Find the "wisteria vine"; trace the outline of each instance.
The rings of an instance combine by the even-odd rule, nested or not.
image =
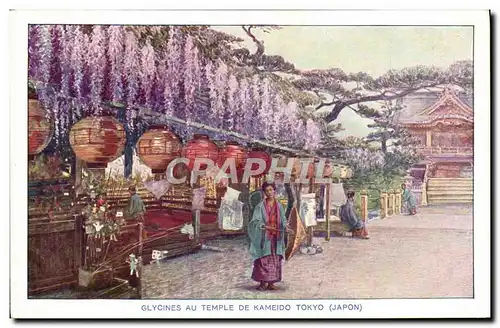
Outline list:
[[[297,117],[299,107],[295,102],[286,103],[269,78],[257,75],[251,77],[239,76],[223,63],[210,61],[201,57],[193,38],[176,27],[170,27],[167,47],[160,52],[154,49],[148,41],[141,43],[135,34],[124,26],[30,25],[29,30],[29,59],[28,68],[29,78],[35,82],[39,99],[45,107],[50,109],[56,122],[55,137],[59,139],[67,135],[67,130],[78,120],[87,115],[100,115],[104,103],[117,103],[133,109],[126,111],[126,120],[130,129],[134,128],[135,107],[145,107],[164,114],[178,117],[190,122],[204,123],[213,127],[237,132],[251,137],[313,150],[320,144],[321,132],[316,123],[310,119],[305,122]],[[199,104],[201,90],[208,87],[208,108]]]

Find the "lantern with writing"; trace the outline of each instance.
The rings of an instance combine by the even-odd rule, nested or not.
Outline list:
[[[163,125],[153,125],[142,135],[138,141],[137,148],[137,154],[144,163],[146,165],[151,168],[153,174],[165,173],[171,161],[180,156],[182,148],[181,142],[177,136],[167,129],[167,127]]]
[[[263,172],[261,174],[253,175],[255,177],[261,177],[267,174],[271,168],[272,160],[271,156],[261,148],[254,148],[249,152],[248,153],[248,159],[260,159],[264,161],[265,163],[265,168]],[[253,171],[257,170],[259,168],[258,164],[254,163],[253,165],[252,163],[251,170]]]
[[[323,171],[323,177],[327,178],[332,176],[333,172],[333,166],[331,162],[327,161],[326,160],[325,165]]]
[[[247,152],[242,146],[237,143],[232,141],[228,141],[225,146],[219,152],[217,163],[221,169],[227,159],[234,159],[235,164],[237,173],[239,180],[243,174],[247,159]],[[228,168],[225,173],[230,173],[229,168]]]
[[[53,120],[37,99],[28,99],[28,156],[31,158],[43,151],[49,143],[53,134]]]
[[[339,165],[337,164],[333,164],[332,167],[332,172],[331,177],[333,178],[340,179],[341,175],[341,170]]]
[[[309,161],[310,163],[308,167],[306,178],[309,179],[313,178],[315,171],[315,167],[314,163],[311,159],[307,160],[305,158],[303,163],[300,158],[297,158],[294,162],[294,164],[292,170],[292,176],[299,177],[300,177],[303,165],[304,166]]]
[[[340,168],[340,178],[345,179],[348,177],[348,167],[344,165],[343,164]]]
[[[81,120],[74,124],[70,131],[69,136],[70,144],[76,156],[87,163],[87,168],[106,168],[107,164],[122,155],[126,140],[124,128],[116,119],[110,116],[102,116],[100,117],[88,117]]]
[[[288,159],[285,155],[277,153],[276,153],[272,155],[271,162],[272,164],[272,160],[276,158],[277,159],[277,163],[276,167],[281,169],[282,168],[286,168]],[[276,172],[274,175],[274,177],[268,176],[267,178],[272,180],[279,179],[283,179],[284,177],[284,173],[282,172]]]
[[[189,160],[188,168],[191,170],[194,168],[195,158],[202,158],[209,159],[215,163],[217,163],[219,151],[216,144],[211,141],[208,136],[199,134],[195,134],[193,139],[188,142],[187,143],[182,150],[182,156]],[[206,170],[208,165],[202,164],[200,167],[201,170]]]

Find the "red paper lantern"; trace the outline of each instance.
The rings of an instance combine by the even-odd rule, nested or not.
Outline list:
[[[137,154],[144,163],[146,165],[152,169],[152,173],[164,173],[171,161],[180,156],[182,147],[181,142],[177,136],[167,129],[167,127],[163,125],[155,125],[150,127],[148,131],[144,133],[138,141]]]
[[[333,166],[330,162],[326,162],[324,168],[323,173],[323,177],[331,177],[333,173]]]
[[[247,159],[247,153],[245,149],[240,145],[237,142],[227,141],[225,147],[220,150],[217,162],[219,168],[223,168],[222,167],[227,159],[232,158],[235,160],[236,168],[238,175],[241,175],[244,171]],[[226,171],[226,173],[230,173],[229,168]]]
[[[263,150],[259,148],[253,148],[248,154],[248,159],[252,158],[264,160],[265,164],[265,170],[260,174],[259,175],[255,175],[255,177],[260,177],[266,175],[269,171],[271,167],[272,161],[272,159],[270,155]],[[256,170],[259,168],[258,164],[253,164],[252,163],[251,170]]]
[[[299,177],[301,173],[302,167],[303,165],[299,158],[297,158],[294,162],[294,164],[292,170],[292,176],[294,176]],[[309,164],[308,171],[306,177],[308,179],[314,178],[313,177],[315,172],[315,167],[314,162],[312,162]]]
[[[182,150],[182,156],[187,159],[189,159],[189,163],[188,166],[191,171],[194,167],[194,163],[196,158],[204,158],[212,160],[215,164],[217,162],[219,151],[215,143],[214,143],[205,135],[195,134],[193,139],[186,144]],[[207,164],[202,164],[199,169],[206,170],[207,168]]]
[[[277,165],[277,167],[282,168],[286,167],[287,165],[288,160],[286,156],[281,154],[276,154],[272,157],[277,158],[278,158]]]
[[[69,138],[70,144],[76,156],[80,159],[86,162],[89,168],[105,168],[108,162],[112,161],[119,157],[123,152],[126,138],[123,126],[114,118],[109,116],[104,116],[100,117],[88,117],[81,120],[74,124],[70,131]]]
[[[28,154],[31,156],[37,155],[45,149],[51,140],[53,133],[53,119],[47,114],[47,110],[43,108],[38,100],[34,99],[28,99]]]

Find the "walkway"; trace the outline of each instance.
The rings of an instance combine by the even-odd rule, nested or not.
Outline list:
[[[329,243],[317,237],[314,242],[325,248],[323,254],[311,255],[297,254],[284,265],[284,281],[279,285],[284,289],[274,292],[259,292],[254,289],[255,283],[250,280],[251,262],[245,238],[214,240],[210,244],[233,250],[223,253],[201,251],[192,255],[171,259],[160,265],[149,265],[143,268],[143,298],[186,299],[215,299],[274,298],[291,299],[334,298],[342,299],[355,298],[404,298],[473,297],[472,210],[470,206],[457,205],[422,208],[416,216],[397,216],[382,220],[376,220],[368,223],[371,240],[361,240],[343,237],[333,237]]]

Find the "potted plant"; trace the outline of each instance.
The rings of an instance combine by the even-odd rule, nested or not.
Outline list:
[[[110,209],[110,207],[106,202],[103,192],[97,195],[92,185],[90,192],[91,196],[89,202],[84,208],[82,213],[84,217],[85,243],[84,265],[79,270],[79,286],[95,289],[105,288],[111,286],[113,282],[113,268],[109,265],[104,265],[110,248],[111,244],[117,241],[117,236],[120,232],[120,228],[124,223],[122,218],[117,217],[116,211]]]

